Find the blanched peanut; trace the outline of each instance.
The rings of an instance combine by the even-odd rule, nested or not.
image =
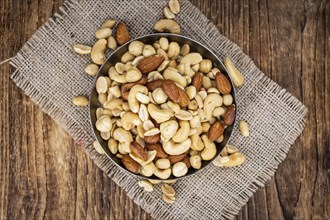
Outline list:
[[[247,137],[249,136],[249,130],[247,122],[243,120],[242,119],[239,123],[239,129],[242,136]]]

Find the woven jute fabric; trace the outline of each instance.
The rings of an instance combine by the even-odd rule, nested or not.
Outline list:
[[[247,161],[243,166],[225,169],[210,165],[204,171],[179,181],[174,186],[177,192],[176,203],[170,205],[163,202],[159,185],[154,192],[144,192],[137,184],[137,179],[122,171],[104,155],[99,155],[90,144],[94,139],[89,120],[88,108],[73,107],[72,98],[78,95],[89,95],[94,79],[84,72],[84,68],[90,61],[90,57],[79,55],[73,52],[72,45],[76,43],[91,45],[95,42],[94,33],[103,21],[112,18],[127,23],[133,37],[153,33],[153,24],[163,16],[162,8],[168,4],[168,0],[86,0],[76,1],[66,1],[58,13],[38,30],[10,62],[17,69],[11,76],[18,86],[77,141],[82,144],[85,151],[103,171],[107,173],[111,179],[121,186],[134,201],[154,217],[158,219],[220,219],[233,218],[256,190],[272,177],[279,164],[283,161],[290,147],[303,129],[307,110],[302,103],[264,75],[242,51],[238,46],[220,34],[214,25],[194,6],[189,1],[181,0],[181,11],[176,18],[182,28],[182,34],[198,41],[207,46],[222,59],[227,56],[231,58],[233,62],[245,77],[245,85],[237,90],[238,120],[243,119],[249,122],[250,132],[250,138],[245,138],[240,135],[236,126],[229,142],[237,147],[247,156]]]

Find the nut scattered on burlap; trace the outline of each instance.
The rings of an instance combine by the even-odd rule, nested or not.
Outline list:
[[[17,69],[11,76],[17,85],[78,142],[82,143],[85,151],[103,171],[120,186],[124,188],[131,198],[155,218],[166,219],[216,219],[233,218],[256,190],[272,177],[280,162],[284,160],[290,147],[303,130],[307,108],[294,97],[264,75],[242,51],[238,46],[220,34],[214,25],[194,6],[188,0],[180,0],[182,10],[175,19],[180,23],[183,35],[190,37],[209,47],[213,51],[222,59],[227,56],[231,58],[240,71],[244,74],[246,80],[244,86],[237,90],[237,100],[238,108],[237,121],[243,119],[249,121],[250,137],[245,138],[239,134],[239,130],[236,125],[230,143],[238,147],[240,151],[247,156],[247,161],[243,166],[225,169],[210,165],[203,171],[193,176],[179,181],[173,185],[177,192],[175,204],[167,204],[162,200],[159,189],[151,193],[143,191],[138,185],[136,179],[123,172],[104,155],[97,154],[91,144],[94,139],[89,120],[88,108],[75,107],[72,103],[72,97],[80,95],[89,95],[94,78],[88,75],[84,71],[85,66],[90,62],[89,57],[76,54],[72,49],[72,45],[78,42],[87,45],[92,45],[95,41],[93,34],[102,22],[110,18],[125,22],[129,27],[133,37],[153,33],[153,24],[163,16],[163,7],[168,4],[168,0],[111,0],[94,0],[66,1],[59,12],[36,32],[10,62]]]

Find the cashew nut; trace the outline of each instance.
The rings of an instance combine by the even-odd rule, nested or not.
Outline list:
[[[142,55],[139,56],[137,56],[132,62],[133,67],[134,66],[138,65],[141,61],[145,59],[146,58]]]
[[[183,141],[187,140],[190,132],[190,126],[188,121],[179,121],[180,128],[175,134],[172,138],[173,141],[179,143],[183,142]]]
[[[171,175],[172,171],[171,168],[170,168],[163,170],[159,169],[156,167],[154,174],[156,176],[161,179],[168,179]]]
[[[181,86],[185,87],[187,86],[187,82],[186,78],[179,73],[178,70],[172,67],[167,67],[164,72],[163,75],[165,79],[174,81],[175,82],[181,85]]]
[[[130,91],[127,98],[129,106],[132,112],[137,113],[139,110],[139,103],[136,97],[136,95],[137,93],[148,94],[148,90],[147,87],[143,86],[138,84],[138,85],[133,86]]]
[[[112,154],[116,154],[118,151],[118,143],[115,139],[111,138],[108,140],[108,147],[110,151]]]
[[[94,63],[100,65],[104,63],[106,58],[105,57],[105,53],[104,55],[107,45],[107,40],[103,39],[101,39],[97,41],[92,48],[91,53],[91,58]]]
[[[131,54],[135,56],[137,56],[141,55],[144,47],[144,43],[140,41],[132,41],[129,45],[128,49]]]
[[[126,76],[126,74],[120,74],[117,72],[115,67],[110,67],[108,73],[109,76],[111,80],[113,80],[118,83],[127,83]]]
[[[170,119],[173,115],[173,114],[172,110],[164,110],[160,109],[155,105],[150,103],[149,105],[148,103],[148,110],[150,115],[157,123],[161,123],[166,121]]]
[[[198,115],[194,116],[190,121],[190,126],[191,128],[195,128],[201,126],[200,116]]]
[[[169,42],[167,38],[163,37],[162,36],[159,40],[159,42],[161,49],[164,49],[162,50],[167,51],[169,47]]]
[[[181,110],[180,113],[177,114],[176,112],[175,117],[181,120],[191,120],[193,117],[191,113],[187,111],[183,110]]]
[[[179,56],[180,52],[180,47],[178,43],[176,42],[171,42],[169,45],[169,47],[167,53],[169,59],[175,59]]]
[[[190,157],[190,162],[191,166],[195,169],[200,169],[201,167],[201,157],[198,155],[194,155]]]
[[[180,113],[181,109],[179,105],[176,103],[172,101],[168,101],[167,103],[168,107],[176,113]]]
[[[213,117],[217,117],[222,116],[225,114],[225,109],[222,107],[217,107],[213,110],[212,115]]]
[[[156,169],[156,167],[154,163],[152,162],[149,163],[143,166],[141,166],[141,170],[140,171],[141,175],[148,177],[152,176],[154,173]]]
[[[140,106],[139,113],[138,115],[142,122],[144,122],[148,120],[149,118],[149,114],[146,106],[142,104]]]
[[[161,135],[168,139],[172,138],[176,133],[178,129],[178,125],[179,126],[176,120],[171,120],[164,122],[160,124],[160,129]]]
[[[163,10],[163,12],[164,16],[168,19],[174,19],[175,18],[175,14],[172,12],[168,6],[166,6]]]
[[[205,98],[203,106],[204,106],[203,109],[205,113],[206,119],[208,120],[212,118],[212,115],[213,111],[216,107],[220,107],[222,104],[223,99],[222,98],[219,94],[215,94],[213,93],[211,94],[210,94]]]
[[[184,153],[188,150],[189,150],[191,144],[191,140],[189,138],[181,143],[174,143],[172,140],[167,142],[163,142],[163,148],[166,153],[170,155],[179,155]]]
[[[114,37],[112,36],[110,36],[107,40],[107,44],[109,49],[114,50],[118,49],[117,48],[117,43]]]
[[[119,142],[118,147],[120,153],[122,154],[126,154],[131,152],[130,146],[129,146],[130,144],[133,140],[132,134],[128,131],[122,128],[117,128],[113,133],[113,138]]]
[[[180,54],[183,56],[187,55],[190,51],[190,46],[188,44],[184,44],[181,49]]]
[[[148,157],[146,161],[143,160],[131,153],[129,155],[131,158],[137,162],[142,166],[144,166],[152,162],[156,157],[157,151],[155,150],[151,151],[148,151],[147,153]]]
[[[214,158],[216,154],[217,151],[214,142],[209,141],[209,140],[206,134],[202,135],[202,139],[205,147],[201,154],[201,158],[204,160],[210,160]]]
[[[151,128],[151,129],[146,131],[144,134],[144,136],[153,136],[160,133],[160,130],[157,128]]]
[[[130,112],[124,112],[124,113],[121,118],[122,127],[126,130],[131,130],[132,128],[141,124],[141,121],[138,115],[134,113]]]
[[[103,132],[109,132],[111,130],[112,126],[112,122],[111,118],[107,115],[103,115],[96,121],[95,125],[98,131]]]
[[[135,82],[141,79],[142,78],[142,74],[137,68],[134,68],[130,69],[128,72],[127,70],[126,77],[126,81],[129,82]]]
[[[184,73],[192,78],[195,73],[196,72],[191,69],[191,66],[199,63],[203,60],[202,56],[198,53],[190,53],[181,58],[180,64],[183,64],[185,70]]]
[[[197,130],[197,132],[190,136],[192,144],[191,147],[191,149],[195,150],[200,151],[204,149],[204,145],[200,137],[200,134]]]
[[[186,164],[183,162],[178,162],[174,164],[172,168],[172,172],[175,177],[179,177],[183,176],[188,172],[188,168]]]
[[[167,59],[169,59],[167,54],[166,51],[161,48],[158,48],[157,50],[157,54],[162,56],[166,59],[163,61],[168,61],[168,63],[171,62]]]
[[[180,34],[181,30],[179,24],[173,20],[171,19],[161,19],[154,25],[154,29],[159,32],[167,32],[167,31],[174,34]]]
[[[75,44],[74,46],[73,44],[73,49],[76,53],[84,55],[85,54],[90,54],[92,49],[90,46],[88,46],[80,44]]]
[[[160,158],[162,159],[158,159],[155,163],[156,167],[160,169],[166,169],[170,168],[171,165],[169,159],[165,158]]]
[[[208,89],[212,87],[212,83],[210,78],[206,76],[203,76],[203,80],[202,78],[203,82],[203,87],[206,89]]]
[[[157,71],[163,71],[166,67],[167,69],[168,64],[169,66],[170,61],[168,60],[164,60],[160,66],[158,67]]]

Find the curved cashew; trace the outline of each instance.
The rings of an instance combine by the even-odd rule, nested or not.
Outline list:
[[[199,63],[203,60],[202,56],[198,53],[190,53],[186,55],[181,59],[180,64],[184,65],[184,73],[192,78],[195,73],[194,69],[193,71],[191,67],[191,66],[195,65]]]
[[[169,168],[164,170],[158,169],[156,166],[156,169],[154,173],[154,175],[161,179],[168,179],[171,175],[172,171],[171,168]]]
[[[153,98],[156,103],[159,104],[165,103],[167,101],[168,97],[161,88],[156,88],[158,89],[155,89],[152,93]]]
[[[179,155],[184,153],[188,150],[189,150],[191,144],[191,140],[189,138],[181,143],[174,143],[173,141],[163,142],[163,148],[166,153],[170,155]]]
[[[140,85],[136,85],[132,87],[128,95],[128,98],[127,98],[129,106],[132,112],[137,113],[139,110],[139,103],[137,99],[136,100],[136,95],[137,93],[148,94],[148,90],[147,87]]]
[[[112,139],[109,139],[108,143],[108,147],[110,151],[112,154],[116,154],[118,151],[118,143],[115,139],[111,138]]]
[[[175,113],[175,117],[181,120],[192,120],[193,117],[191,113],[187,111],[183,110],[181,110],[180,113],[176,114]]]
[[[160,169],[166,169],[170,168],[171,165],[169,159],[165,158],[160,158],[162,159],[158,159],[155,163],[156,167]]]
[[[100,65],[104,63],[106,58],[104,53],[106,49],[107,45],[107,40],[105,39],[101,39],[97,41],[92,48],[91,53],[91,58],[94,63]]]
[[[119,142],[118,148],[120,153],[122,154],[126,154],[131,152],[130,146],[129,146],[130,144],[133,140],[132,134],[128,131],[122,128],[117,128],[113,133],[113,138]]]
[[[210,120],[212,117],[213,110],[217,107],[220,107],[222,104],[223,99],[222,98],[219,94],[211,93],[213,94],[209,94],[205,99],[203,105],[203,109],[205,113],[205,116],[207,120]]]
[[[148,103],[148,110],[150,115],[157,123],[161,123],[166,121],[170,119],[173,115],[173,114],[172,110],[168,110],[166,109],[164,110],[160,109],[155,105],[150,103],[149,105]]]
[[[176,103],[172,101],[168,101],[167,104],[167,106],[171,109],[176,113],[178,113],[176,114],[180,113],[181,109],[181,107]]]
[[[161,19],[154,25],[154,29],[159,32],[167,32],[167,31],[174,34],[180,34],[181,30],[179,24],[173,20],[171,19]]]
[[[204,160],[210,160],[214,158],[216,154],[217,150],[215,145],[214,142],[209,141],[208,137],[206,136],[208,135],[202,135],[202,139],[205,146],[205,147],[201,154],[201,158]]]
[[[108,73],[109,76],[111,80],[112,80],[119,83],[127,83],[126,77],[126,73],[120,74],[117,72],[115,67],[110,67]]]
[[[130,69],[130,70],[126,72],[126,81],[129,82],[134,82],[138,81],[142,78],[142,74],[137,68],[134,68]]]
[[[163,136],[167,139],[169,139],[173,137],[176,133],[178,129],[178,125],[179,126],[176,120],[171,120],[164,122],[160,124],[160,131],[162,136]]]
[[[137,162],[142,166],[144,166],[148,164],[154,160],[156,156],[157,152],[158,151],[154,150],[152,151],[148,151],[147,153],[148,157],[146,161],[143,160],[131,153],[129,155],[131,158]]]
[[[188,121],[179,121],[180,128],[173,137],[172,140],[175,142],[180,143],[186,140],[187,140],[188,137],[190,132],[190,126]]]
[[[144,122],[148,120],[149,118],[149,114],[147,108],[144,104],[141,104],[140,107],[138,115],[141,120],[142,121]]]
[[[112,122],[111,118],[107,115],[103,115],[98,118],[95,124],[95,125],[98,131],[103,132],[110,132],[112,127]]]
[[[188,86],[187,85],[187,81],[186,78],[179,73],[178,70],[172,67],[167,67],[164,72],[163,75],[165,79],[174,81],[175,82],[176,82],[184,87]]]
[[[200,133],[198,131],[195,133],[190,137],[191,139],[192,144],[191,149],[195,150],[200,151],[204,149],[204,145],[200,137]]]
[[[199,127],[201,124],[200,120],[200,116],[198,115],[194,116],[190,121],[190,127],[193,128]]]
[[[140,125],[142,123],[138,115],[134,113],[130,112],[126,112],[122,115],[121,119],[122,127],[126,130],[130,130],[134,127]]]
[[[149,163],[143,166],[141,166],[140,174],[144,176],[149,177],[153,175],[156,169],[156,167],[154,163],[152,162]]]
[[[198,155],[194,155],[190,157],[190,162],[191,166],[195,169],[200,169],[201,167],[201,157]]]
[[[183,162],[178,162],[174,164],[172,168],[172,172],[175,177],[179,177],[183,176],[188,172],[188,168],[186,164]]]

